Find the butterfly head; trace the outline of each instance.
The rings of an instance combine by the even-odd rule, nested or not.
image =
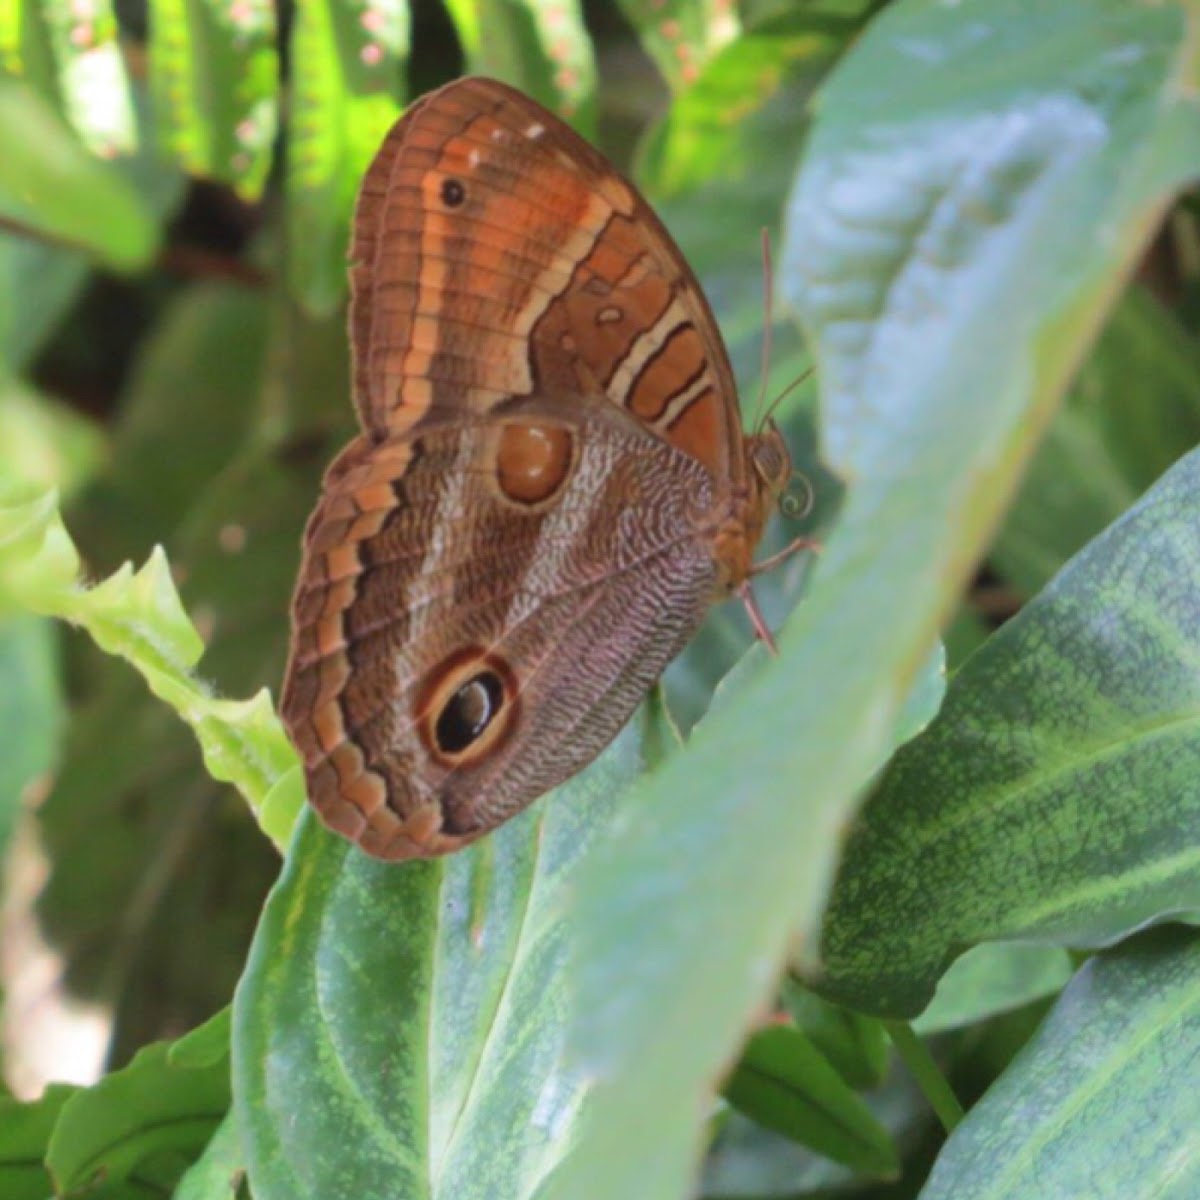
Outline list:
[[[786,491],[793,474],[792,459],[783,435],[774,421],[768,418],[761,432],[747,439],[747,456],[758,491],[761,506],[764,513],[777,504]]]

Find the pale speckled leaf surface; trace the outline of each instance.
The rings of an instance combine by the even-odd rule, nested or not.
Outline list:
[[[921,1200],[1029,1200],[1033,1197],[1098,1200],[1190,1200],[1200,1193],[1200,1090],[1195,1086],[1200,1066],[1200,934],[1164,929],[1087,963],[1067,988],[1043,1026],[947,1141],[921,1194]]]
[[[301,822],[283,876],[269,900],[235,1004],[235,1110],[246,1137],[251,1183],[256,1200],[333,1200],[365,1196],[495,1200],[535,1196],[567,1149],[585,1099],[586,1077],[563,1060],[567,1005],[565,961],[573,930],[563,898],[571,870],[631,779],[658,759],[674,738],[653,702],[592,767],[475,846],[441,861],[380,864],[321,828],[310,812]]]

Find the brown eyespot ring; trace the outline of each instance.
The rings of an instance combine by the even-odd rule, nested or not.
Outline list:
[[[468,647],[450,655],[428,673],[419,690],[416,711],[416,726],[422,743],[435,761],[448,768],[476,765],[497,751],[511,737],[520,711],[515,672],[500,655],[479,647]]]

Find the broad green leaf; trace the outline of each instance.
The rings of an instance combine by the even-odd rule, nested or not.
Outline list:
[[[966,1026],[1054,994],[1061,990],[1074,972],[1068,951],[1056,947],[999,943],[974,947],[953,963],[939,981],[932,1001],[913,1023],[914,1031],[925,1035]]]
[[[46,781],[58,755],[64,717],[55,629],[46,621],[33,616],[0,616],[0,865],[5,861],[4,855],[14,821],[23,804],[31,800],[31,789],[45,790]]]
[[[107,158],[132,151],[137,143],[132,101],[111,0],[77,0],[69,4],[53,0],[38,0],[38,7],[47,32],[65,115],[85,145],[95,153]]]
[[[226,1113],[230,1101],[228,1060],[223,1059],[202,1067],[184,1067],[171,1063],[169,1043],[158,1043],[142,1049],[128,1066],[109,1074],[92,1087],[75,1091],[63,1106],[49,1142],[46,1162],[59,1193],[81,1192],[100,1181],[112,1182],[150,1175],[169,1188],[208,1143]]]
[[[621,10],[636,32],[644,48],[654,61],[673,91],[679,92],[697,81],[704,66],[717,51],[736,37],[739,31],[739,21],[736,8],[719,0],[620,0]]]
[[[896,1174],[899,1163],[889,1135],[857,1093],[846,1083],[824,1055],[800,1029],[785,1025],[774,1025],[752,1034],[734,1071],[722,1086],[722,1094],[734,1107],[762,1125],[802,1143],[866,1175],[885,1176]]]
[[[1200,803],[1195,781],[1200,752],[1197,623],[1200,600],[1200,450],[1175,466],[1131,511],[1078,555],[1045,590],[994,635],[955,675],[940,715],[924,736],[902,750],[852,829],[822,932],[819,981],[823,993],[867,1011],[912,1014],[924,1006],[945,966],[964,949],[981,941],[1011,939],[1073,945],[1101,945],[1148,921],[1200,909],[1200,840],[1192,833]]]
[[[574,930],[563,903],[576,860],[611,815],[617,796],[674,740],[653,702],[593,766],[473,847],[440,860],[381,864],[320,827],[310,812],[300,824],[282,877],[267,904],[234,1006],[235,1109],[244,1137],[255,1200],[324,1200],[332,1196],[428,1196],[516,1200],[540,1194],[567,1149],[587,1097],[587,1078],[562,1057],[568,999],[566,958]]]
[[[1172,930],[1141,938],[1085,965],[1063,994],[1042,1028],[952,1135],[941,1152],[921,1196],[923,1200],[1026,1200],[1030,1197],[1086,1197],[1091,1200],[1187,1200],[1200,1191],[1200,1093],[1196,1086],[1196,1064],[1200,1054],[1200,935]]]
[[[516,86],[590,135],[594,121],[595,61],[579,0],[447,0],[447,7],[465,51],[468,72],[495,77]]]
[[[1155,300],[1135,288],[1121,301],[1090,359],[1083,367],[1064,408],[1055,416],[989,558],[1001,575],[1029,596],[1034,593],[1079,549],[1117,517],[1181,455],[1200,442],[1200,347]]]
[[[237,1124],[231,1112],[223,1120],[199,1159],[185,1172],[173,1194],[173,1200],[237,1200],[244,1194],[245,1166]]]
[[[83,249],[107,265],[122,271],[146,265],[157,249],[159,232],[154,219],[134,188],[113,164],[98,160],[77,143],[44,99],[20,82],[0,76],[0,215],[40,236]]]
[[[77,1090],[73,1086],[58,1084],[49,1086],[38,1100],[26,1103],[0,1096],[0,1194],[7,1200],[46,1200],[53,1192],[53,1183],[43,1162],[55,1125],[64,1106]]]
[[[400,73],[407,61],[410,17],[406,0],[371,0],[362,7],[339,0],[297,0],[290,39],[291,73],[286,190],[286,254],[290,292],[313,315],[328,315],[338,306],[346,291],[346,261],[353,204],[362,175],[399,111]]]
[[[780,637],[781,657],[759,673],[740,700],[701,725],[686,750],[629,795],[612,837],[602,838],[579,874],[572,1048],[598,1081],[573,1155],[550,1195],[637,1195],[648,1200],[683,1195],[696,1156],[709,1094],[796,940],[808,956],[847,820],[869,774],[885,758],[905,695],[1015,485],[1020,469],[1115,292],[1149,238],[1174,190],[1200,165],[1200,129],[1188,74],[1196,11],[1178,2],[1135,11],[1122,0],[1072,0],[1043,8],[1008,0],[958,4],[903,0],[888,7],[846,57],[826,87],[805,165],[791,200],[783,285],[811,330],[823,376],[825,449],[852,486],[806,597]]]
[[[187,172],[229,183],[247,200],[259,196],[269,168],[277,126],[278,65],[275,10],[269,0],[241,0],[237,5],[218,0],[148,0],[150,84],[162,143]]]

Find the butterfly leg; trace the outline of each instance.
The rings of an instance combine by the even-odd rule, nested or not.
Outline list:
[[[823,546],[818,540],[806,537],[797,537],[781,550],[751,567],[749,574],[753,577],[771,570],[798,552],[808,550],[819,553]]]
[[[764,619],[748,579],[738,589],[737,594],[742,601],[748,614],[756,635],[765,645],[772,655],[777,656],[778,650],[773,636]]]

